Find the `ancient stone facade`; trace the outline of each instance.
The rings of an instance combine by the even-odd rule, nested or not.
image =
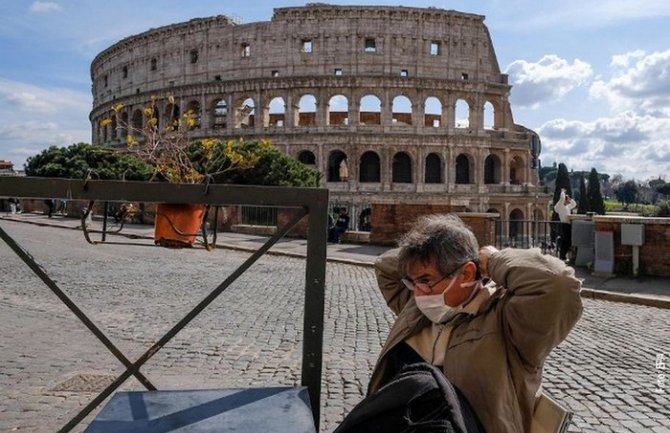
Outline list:
[[[322,186],[330,189],[332,203],[349,207],[354,228],[363,210],[375,202],[443,205],[474,212],[498,211],[503,219],[546,218],[548,197],[538,192],[536,167],[541,145],[536,133],[514,123],[508,98],[511,87],[500,70],[483,16],[434,8],[317,5],[276,9],[270,22],[237,24],[225,16],[198,19],[155,29],[124,39],[99,54],[91,64],[94,101],[91,117],[93,143],[123,144],[123,135],[111,110],[112,104],[124,103],[121,120],[142,127],[142,110],[155,94],[159,99],[159,124],[165,124],[171,114],[194,110],[200,119],[194,137],[268,138],[283,151],[323,172]],[[101,119],[112,116],[112,125],[100,126]],[[176,109],[168,103],[168,95],[176,98]]]

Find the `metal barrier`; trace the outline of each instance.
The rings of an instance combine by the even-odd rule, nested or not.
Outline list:
[[[544,254],[558,255],[560,243],[560,221],[534,220],[521,220],[514,219],[510,220],[495,220],[495,245],[498,249],[507,247],[516,248],[540,248]]]
[[[140,372],[140,368],[201,312],[280,239],[290,231],[304,216],[309,215],[306,264],[301,385],[308,387],[310,402],[315,424],[318,430],[320,415],[320,397],[322,368],[325,271],[326,255],[326,232],[323,228],[327,219],[328,189],[215,185],[205,185],[37,178],[0,177],[0,197],[35,198],[65,197],[69,200],[79,200],[119,202],[154,202],[215,205],[234,204],[252,206],[289,207],[301,209],[293,218],[233,272],[217,287],[136,360],[132,363],[58,286],[23,248],[0,227],[0,236],[15,253],[62,301],[127,369],[96,397],[58,432],[69,432],[132,375],[149,390],[156,390],[155,386]]]
[[[273,207],[247,206],[240,206],[240,224],[276,227],[277,223],[277,209]]]

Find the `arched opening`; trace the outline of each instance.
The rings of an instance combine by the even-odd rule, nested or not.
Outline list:
[[[343,181],[346,179],[342,179],[341,172],[341,168],[343,161],[346,165],[346,154],[341,151],[337,150],[330,153],[328,160],[328,165],[327,182],[336,182]]]
[[[143,127],[143,114],[142,110],[138,109],[136,109],[133,113],[132,119],[131,122],[131,126],[134,134],[140,134]]]
[[[510,177],[509,182],[513,185],[517,185],[521,184],[525,182],[524,173],[524,165],[523,160],[520,156],[515,156],[510,162]]]
[[[438,98],[434,97],[427,97],[425,103],[425,109],[424,126],[429,127],[441,127],[442,104]]]
[[[359,122],[363,125],[381,125],[381,100],[377,97],[373,95],[367,95],[362,97],[360,101]]]
[[[500,158],[496,155],[491,154],[487,156],[485,160],[484,167],[484,184],[496,184],[500,183],[501,177],[501,163]]]
[[[213,124],[212,122],[213,129],[225,129],[227,126],[228,109],[228,105],[225,99],[221,99],[215,102],[213,113]]]
[[[464,99],[460,99],[456,101],[455,108],[455,115],[454,124],[456,128],[469,128],[469,116],[470,108],[468,103]]]
[[[412,175],[411,158],[407,153],[403,152],[398,152],[393,156],[392,167],[392,182],[397,183],[412,183]]]
[[[201,117],[202,113],[200,104],[198,101],[192,100],[187,104],[186,109],[186,113],[190,116],[192,115],[195,122],[193,125],[186,125],[190,128],[201,128]]]
[[[403,95],[399,95],[394,98],[392,104],[392,121],[394,124],[411,125],[412,123],[412,105],[410,99]]]
[[[235,128],[250,128],[254,127],[256,114],[255,111],[255,101],[251,98],[246,98],[236,105],[236,117]]]
[[[312,126],[316,125],[316,121],[317,101],[315,96],[310,94],[306,95],[303,95],[300,100],[299,103],[298,126]]]
[[[117,119],[115,115],[112,115],[111,118],[111,122],[110,126],[111,130],[111,139],[114,140],[117,138]]]
[[[348,116],[349,108],[348,99],[343,95],[335,95],[329,99],[328,106],[328,113],[327,117],[328,121],[328,125],[348,125],[349,121]]]
[[[306,150],[302,151],[298,154],[298,161],[306,165],[315,165],[316,163],[316,159],[314,153],[310,151]]]
[[[124,111],[123,111],[121,115],[121,125],[120,129],[121,137],[124,139],[126,139],[128,132],[128,127],[127,129],[129,118],[128,112]]]
[[[373,183],[380,182],[380,159],[378,155],[372,151],[368,151],[363,153],[360,159],[359,168],[360,166],[359,179],[360,182],[371,182]]]
[[[523,223],[524,215],[522,210],[515,208],[510,213],[509,230],[509,234],[510,238],[515,238],[523,236]]]
[[[438,154],[432,153],[427,155],[425,162],[425,173],[424,182],[428,184],[429,183],[442,183],[442,164],[441,159]]]
[[[275,97],[270,101],[268,113],[269,113],[268,120],[264,126],[285,127],[286,111],[286,107],[284,99],[281,97]]]
[[[456,159],[455,176],[456,174],[455,184],[468,184],[472,183],[472,175],[471,162],[469,157],[465,154],[459,154]]]
[[[495,123],[495,110],[493,104],[488,101],[484,105],[484,114],[483,118],[484,122],[483,129],[494,129]]]
[[[165,113],[166,125],[166,129],[171,127],[174,129],[178,128],[179,125],[178,122],[180,118],[180,110],[178,105],[176,104],[169,103],[166,108]]]

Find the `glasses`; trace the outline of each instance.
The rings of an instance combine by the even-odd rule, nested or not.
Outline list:
[[[433,288],[434,287],[439,284],[446,279],[449,278],[459,270],[465,263],[459,265],[452,271],[444,276],[436,282],[432,284],[425,282],[414,282],[407,278],[402,278],[401,280],[408,290],[413,291],[419,290],[420,291],[427,294],[431,293]]]

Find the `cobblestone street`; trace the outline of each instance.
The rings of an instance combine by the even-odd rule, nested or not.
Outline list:
[[[247,258],[249,253],[219,250],[157,248],[147,240],[130,241],[133,245],[108,244],[95,246],[87,244],[79,232],[2,221],[2,227],[19,242],[132,362]],[[142,372],[160,389],[218,388],[299,384],[305,265],[303,259],[266,255],[144,366]],[[0,240],[0,322],[0,432],[50,432],[59,429],[112,380],[125,369],[32,272]],[[603,301],[584,299],[585,313],[568,340],[553,352],[545,368],[545,389],[576,412],[569,432],[639,432],[670,433],[670,381],[658,382],[670,369],[670,310]],[[372,268],[338,263],[327,264],[321,432],[331,432],[340,420],[363,397],[373,365],[394,318],[377,291]],[[133,378],[120,389],[143,389]],[[666,371],[656,366],[660,355],[666,355]],[[74,431],[83,431],[91,416]]]

